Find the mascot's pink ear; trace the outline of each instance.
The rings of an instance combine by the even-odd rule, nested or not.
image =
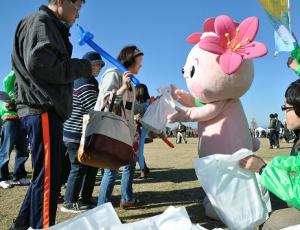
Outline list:
[[[203,34],[199,32],[195,32],[197,33],[194,33],[188,36],[186,40],[187,42],[191,44],[195,44],[199,43],[202,35]]]

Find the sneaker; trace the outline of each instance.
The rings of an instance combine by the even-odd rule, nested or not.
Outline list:
[[[80,213],[84,211],[87,211],[89,208],[89,206],[82,204],[78,202],[74,202],[76,203],[63,203],[62,207],[61,208],[61,212],[70,213]]]
[[[146,179],[148,176],[146,172],[144,171],[146,170],[142,171],[141,172],[141,173],[139,177],[137,178],[140,179]]]
[[[90,207],[88,208],[91,209],[97,206],[97,199],[96,199],[93,197],[88,200],[85,200],[81,198],[79,199],[79,203],[82,205]]]
[[[10,181],[1,181],[0,183],[0,187],[4,189],[8,189],[12,187],[12,185],[8,182]]]
[[[122,202],[121,200],[120,205],[120,209],[124,209],[131,208],[139,207],[145,205],[145,202],[143,201],[141,201],[137,199],[133,199],[131,200],[126,202]]]
[[[30,180],[29,180],[25,178],[21,178],[18,182],[18,185],[25,186],[30,184],[31,183]]]

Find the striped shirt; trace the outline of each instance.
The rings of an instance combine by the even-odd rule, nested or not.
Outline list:
[[[80,143],[82,133],[82,129],[83,115],[88,114],[89,110],[94,109],[97,99],[98,95],[98,83],[95,78],[91,77],[92,78],[81,78],[74,81],[73,97],[72,112],[70,118],[64,123],[63,138],[64,141],[69,142]]]

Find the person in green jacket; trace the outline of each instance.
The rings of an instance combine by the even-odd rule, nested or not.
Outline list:
[[[294,147],[293,145],[291,156],[278,156],[273,158],[267,165],[262,158],[255,156],[251,156],[240,161],[241,168],[242,167],[261,174],[259,181],[262,186],[274,194],[279,198],[288,204],[289,208],[280,209],[273,212],[262,228],[264,230],[274,230],[296,225],[300,225],[300,158],[299,143],[295,142]],[[286,91],[285,96],[285,103],[282,107],[282,109],[285,113],[286,118],[287,128],[294,131],[300,129],[300,79],[291,84]]]
[[[30,183],[28,179],[26,179],[27,173],[24,165],[29,156],[28,149],[28,145],[25,133],[21,127],[19,118],[17,114],[14,102],[14,91],[15,75],[12,70],[4,79],[4,90],[10,98],[10,102],[7,102],[2,105],[0,109],[0,115],[3,122],[1,133],[0,158],[0,187],[4,189],[11,188],[12,184],[9,180],[9,171],[8,167],[10,155],[13,149],[15,148],[16,153],[14,169],[13,178],[14,184],[27,185]]]

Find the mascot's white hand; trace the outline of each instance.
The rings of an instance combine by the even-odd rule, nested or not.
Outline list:
[[[171,95],[173,99],[177,101],[181,104],[187,107],[191,107],[195,106],[194,103],[194,99],[189,93],[184,91],[185,90],[179,89],[174,85],[173,84],[170,86],[171,90]]]
[[[177,113],[172,114],[167,117],[169,123],[174,123],[179,121],[186,122],[191,120],[188,115],[188,109],[186,108],[181,108],[176,106],[175,108],[177,112]]]

